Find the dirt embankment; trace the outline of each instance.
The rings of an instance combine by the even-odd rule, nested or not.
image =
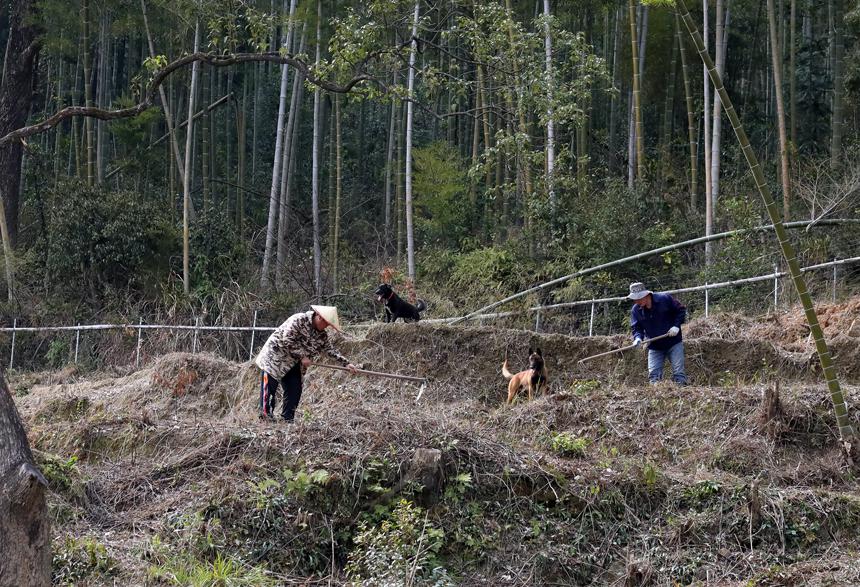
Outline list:
[[[84,377],[73,370],[11,380],[32,442],[52,484],[57,581],[90,584],[193,584],[192,573],[205,573],[230,562],[235,584],[376,583],[403,558],[417,565],[415,584],[508,585],[688,584],[823,585],[860,583],[855,534],[860,522],[860,489],[842,457],[826,388],[818,384],[817,363],[789,316],[758,323],[731,318],[725,324],[693,323],[686,330],[691,387],[643,386],[645,366],[641,352],[579,364],[578,359],[627,343],[623,337],[570,338],[519,331],[427,325],[380,325],[337,345],[349,356],[370,368],[431,378],[417,403],[418,385],[315,369],[309,373],[298,421],[291,425],[256,420],[257,369],[206,355],[172,354],[137,372]],[[528,346],[543,348],[552,381],[549,395],[502,407],[505,384],[499,370],[507,350],[512,368],[523,368]],[[858,349],[844,315],[824,312],[833,341],[843,381],[856,382],[858,366],[842,359]],[[420,448],[437,455],[438,477],[413,470]],[[408,512],[396,505],[402,497],[422,507],[415,534],[391,530],[409,526]],[[780,405],[762,406],[763,392],[780,388]],[[860,395],[850,383],[845,389],[848,405],[857,405]],[[390,553],[390,544],[405,544],[403,553]]]

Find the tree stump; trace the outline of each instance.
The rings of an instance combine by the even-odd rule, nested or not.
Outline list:
[[[50,532],[46,499],[47,481],[35,465],[23,426],[4,377],[0,375],[0,585],[16,585],[36,587],[49,586],[51,582],[51,561]]]
[[[432,504],[441,492],[444,482],[444,472],[442,464],[442,454],[440,450],[436,449],[418,448],[413,455],[403,479],[403,484],[414,483],[420,485],[422,489],[418,495],[418,501],[425,506]]]
[[[780,436],[783,431],[783,421],[782,416],[783,412],[780,399],[779,388],[778,382],[776,382],[770,387],[765,389],[759,414],[758,428],[760,432],[766,434],[769,438],[774,439]]]

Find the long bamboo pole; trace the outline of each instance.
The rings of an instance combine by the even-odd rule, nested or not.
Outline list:
[[[824,375],[830,394],[844,450],[850,461],[852,456],[855,434],[841,388],[837,378],[834,364],[808,290],[801,272],[797,257],[780,217],[779,210],[773,198],[758,160],[751,147],[749,140],[720,77],[708,52],[704,48],[702,38],[691,16],[684,0],[677,0],[677,7],[713,83],[721,98],[727,116],[731,123],[754,177],[757,188],[766,208],[788,268],[792,281],[800,299],[816,348]]]
[[[455,319],[450,324],[455,324],[485,313],[490,310],[524,296],[545,289],[559,285],[572,279],[594,273],[611,267],[646,258],[659,254],[689,246],[719,240],[733,236],[747,233],[773,229],[773,224],[749,229],[739,229],[700,237],[654,249],[598,265],[569,274],[519,292]],[[809,228],[817,224],[845,224],[860,223],[859,219],[832,219],[817,221],[798,221],[782,224],[784,228]]]

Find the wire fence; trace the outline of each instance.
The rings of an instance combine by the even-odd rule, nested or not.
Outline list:
[[[0,333],[9,333],[8,368],[39,369],[61,366],[70,362],[75,364],[86,363],[92,366],[132,366],[138,368],[151,358],[178,351],[197,353],[206,350],[236,361],[251,360],[263,339],[260,335],[274,331],[278,327],[257,325],[258,311],[254,311],[250,325],[204,325],[200,317],[195,318],[194,324],[144,324],[142,318],[136,323],[83,324],[56,326],[19,326],[16,318],[10,327],[0,327]],[[484,323],[491,321],[496,325],[532,328],[536,331],[588,336],[626,332],[629,304],[623,295],[535,306],[523,309],[472,316],[470,322]],[[701,293],[701,299],[685,298],[689,317],[700,316],[708,317],[714,309],[714,293],[744,287],[759,288],[752,294],[760,297],[760,309],[769,310],[791,302],[790,289],[784,282],[787,273],[776,268],[769,274],[674,289],[662,290],[673,295]],[[860,262],[859,256],[803,267],[802,272],[830,270],[824,279],[809,283],[811,291],[820,302],[826,298],[836,302],[840,267]],[[448,324],[458,320],[453,318],[424,319],[428,323]],[[346,325],[347,331],[368,328],[369,323]],[[37,337],[25,344],[20,337],[28,335]],[[61,335],[46,339],[44,333],[57,333]],[[95,337],[95,333],[102,333],[102,338]],[[25,356],[15,356],[24,351]]]

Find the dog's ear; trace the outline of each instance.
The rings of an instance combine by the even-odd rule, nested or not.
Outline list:
[[[533,352],[532,347],[529,347],[528,352],[529,355],[533,354]]]
[[[539,348],[537,348],[536,353],[540,356],[542,357],[542,350]]]

